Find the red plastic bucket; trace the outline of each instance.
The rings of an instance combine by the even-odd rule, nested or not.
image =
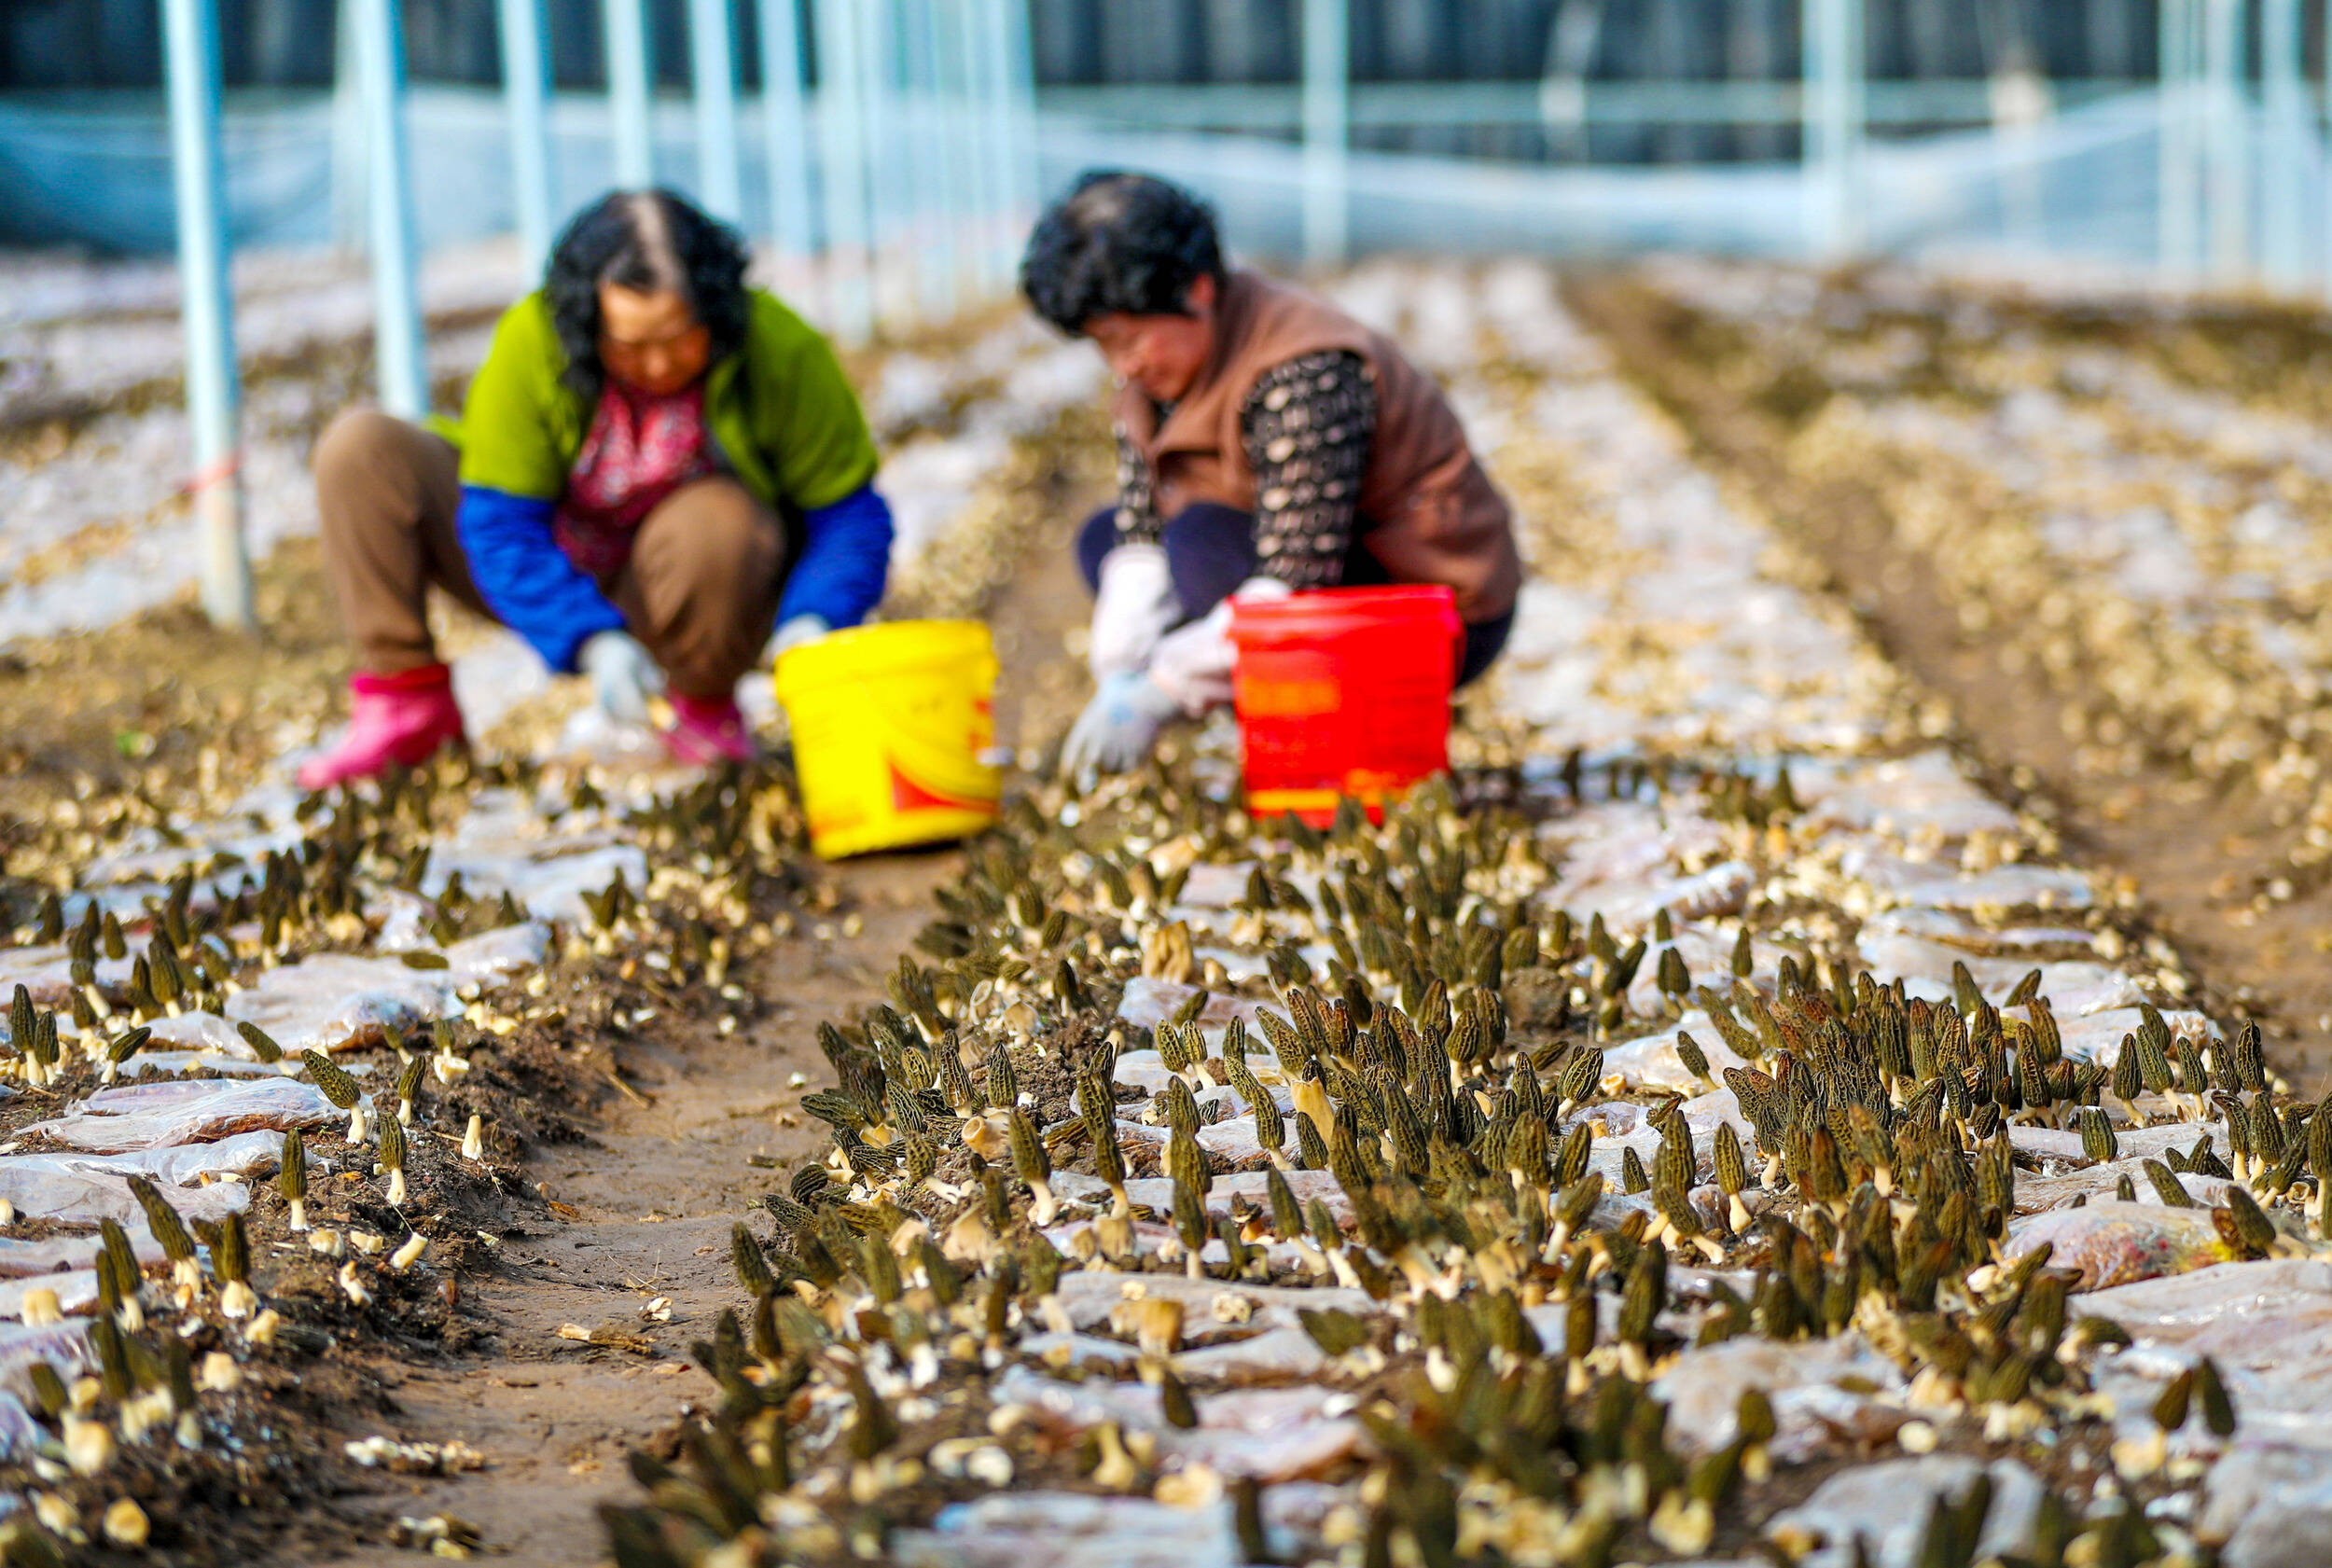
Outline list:
[[[1267,601],[1234,601],[1231,635],[1238,650],[1233,698],[1242,733],[1247,810],[1264,817],[1290,812],[1315,826],[1330,823],[1342,798],[1353,798],[1380,817],[1384,800],[1448,767],[1448,729],[1463,630],[1451,590],[1435,585],[1322,590]]]

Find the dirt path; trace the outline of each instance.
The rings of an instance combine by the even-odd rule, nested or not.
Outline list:
[[[604,1559],[598,1503],[636,1494],[625,1460],[715,1389],[688,1353],[736,1297],[730,1229],[798,1160],[825,1146],[826,1127],[794,1107],[830,1075],[813,1037],[818,1023],[880,997],[884,978],[930,914],[931,890],[959,869],[960,854],[946,850],[879,857],[835,867],[836,935],[786,942],[740,981],[769,1011],[729,1036],[698,1023],[642,1031],[615,1058],[624,1095],[586,1144],[540,1150],[528,1173],[575,1216],[551,1232],[502,1240],[499,1269],[463,1281],[462,1310],[491,1335],[489,1353],[380,1367],[396,1408],[335,1439],[382,1433],[408,1441],[464,1441],[491,1460],[486,1470],[451,1478],[383,1478],[380,1490],[341,1499],[337,1507],[370,1544],[327,1561],[342,1568],[411,1562],[410,1551],[383,1543],[397,1518],[448,1514],[469,1523],[507,1563],[576,1565]],[[1034,549],[992,615],[1005,668],[999,701],[999,737],[1034,747],[1072,714],[1083,670],[1063,653],[1062,632],[1084,614],[1064,528]],[[622,1338],[615,1346],[560,1337],[563,1328]]]
[[[1792,425],[1748,392],[1744,368],[1710,364],[1699,349],[1689,311],[1638,281],[1613,277],[1575,281],[1569,291],[1575,310],[1603,336],[1625,369],[1682,422],[1704,457],[1828,572],[1832,587],[1857,613],[1893,662],[1950,703],[1960,731],[2004,796],[2036,799],[2055,815],[2070,853],[2131,879],[2145,919],[2213,982],[2216,1001],[2263,1018],[2270,1049],[2311,1094],[2332,1065],[2332,975],[2316,940],[2332,916],[2332,895],[2323,892],[2260,911],[2246,893],[2286,869],[2293,832],[2273,824],[2270,803],[2246,792],[2221,795],[2169,767],[2101,781],[2076,768],[2062,694],[2004,663],[1997,642],[1964,632],[1961,606],[1943,592],[1932,561],[1901,540],[1879,497],[1849,473],[1810,480],[1792,471],[1783,455]]]

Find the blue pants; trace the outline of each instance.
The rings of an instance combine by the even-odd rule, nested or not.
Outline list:
[[[1196,503],[1166,522],[1161,536],[1173,583],[1187,620],[1204,615],[1258,571],[1252,514],[1218,504]],[[1461,687],[1479,676],[1495,659],[1511,631],[1512,612],[1492,620],[1467,626],[1457,683]],[[1114,507],[1105,507],[1092,515],[1080,530],[1076,548],[1089,589],[1097,590],[1102,561],[1117,542]],[[1393,580],[1357,536],[1346,554],[1341,583],[1353,587],[1389,585]]]

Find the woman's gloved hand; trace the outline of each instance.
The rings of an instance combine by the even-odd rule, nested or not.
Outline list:
[[[1230,636],[1234,602],[1285,598],[1294,591],[1285,582],[1260,575],[1244,582],[1207,615],[1163,636],[1148,661],[1149,676],[1187,713],[1195,715],[1233,701],[1237,652]]]
[[[1180,711],[1180,704],[1141,670],[1123,671],[1105,679],[1073,726],[1063,747],[1061,763],[1063,773],[1081,784],[1089,784],[1101,772],[1123,772],[1139,765],[1148,755],[1161,728]]]
[[[610,630],[594,633],[582,645],[577,660],[579,668],[592,680],[597,705],[612,718],[645,728],[652,724],[647,699],[665,690],[666,677],[645,646],[625,631]]]
[[[773,667],[780,656],[793,648],[817,640],[826,635],[831,629],[822,617],[812,614],[805,614],[793,617],[776,628],[765,648],[763,663]]]
[[[1097,684],[1117,674],[1141,669],[1162,636],[1183,617],[1163,548],[1154,544],[1132,543],[1117,546],[1102,561],[1090,631],[1089,659]]]

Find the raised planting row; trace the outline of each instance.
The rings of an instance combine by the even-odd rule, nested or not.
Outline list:
[[[316,1432],[362,1421],[378,1353],[436,1355],[475,1341],[480,1325],[458,1310],[460,1282],[509,1237],[557,1225],[557,1208],[519,1168],[530,1147],[572,1138],[609,1077],[593,1056],[658,1018],[751,1022],[761,1009],[729,977],[795,924],[806,893],[788,788],[776,777],[718,779],[623,808],[603,802],[587,776],[482,766],[418,777],[376,796],[304,802],[258,846],[219,840],[159,886],[106,879],[144,865],[135,853],[90,853],[91,841],[120,838],[107,802],[16,849],[12,874],[81,883],[24,900],[19,945],[0,952],[0,986],[14,995],[0,1057],[0,1314],[19,1322],[0,1329],[0,1539],[9,1561],[41,1561],[88,1536],[214,1561],[278,1538],[306,1500],[356,1487],[361,1467],[437,1471],[486,1463],[465,1446],[360,1438],[324,1451]],[[409,1522],[419,1543],[464,1544],[466,1527],[445,1518]],[[513,826],[507,802],[554,798],[571,804]]]
[[[272,1552],[302,1561],[344,1547],[352,1513],[318,1514],[319,1501],[507,1462],[459,1439],[382,1432],[398,1365],[430,1365],[517,1331],[464,1300],[465,1280],[510,1278],[503,1246],[575,1221],[528,1162],[594,1127],[601,1102],[632,1090],[616,1052],[631,1044],[765,1034],[773,1011],[761,972],[797,973],[853,919],[849,887],[807,860],[790,778],[781,766],[700,779],[575,717],[575,693],[518,679],[500,634],[457,626],[451,640],[481,757],[344,795],[304,798],[282,782],[324,696],[294,687],[308,673],[253,668],[237,697],[265,722],[209,728],[196,767],[129,770],[43,797],[20,784],[0,891],[0,1560],[46,1561],[106,1546],[212,1562]],[[1017,324],[884,358],[872,410],[904,443],[885,479],[902,510],[895,604],[941,613],[975,613],[1040,513],[1006,498],[1041,499],[1062,483],[1057,424],[1093,380],[1042,335]],[[423,1510],[390,1531],[401,1543],[447,1556],[491,1547],[455,1510]],[[650,1347],[645,1333],[575,1327],[567,1352],[629,1357]],[[173,724],[205,724],[201,694],[162,678],[146,699]],[[49,649],[29,644],[24,664],[43,672]]]
[[[2049,294],[1879,271],[1824,278],[1776,268],[1674,262],[1640,278],[1581,284],[1581,302],[1621,347],[1631,373],[1681,412],[1724,478],[1812,554],[1913,673],[1950,699],[1967,731],[2002,772],[2058,801],[2069,829],[2143,883],[2147,905],[2225,992],[2262,1009],[2311,1060],[2332,1039],[2332,979],[2321,937],[2332,849],[2322,625],[2332,546],[2321,524],[2332,454],[2320,431],[2332,339],[2319,312],[2253,302]]]
[[[1228,727],[1090,796],[1035,786],[1017,798],[881,997],[822,1034],[836,1081],[805,1103],[833,1137],[733,1233],[741,1298],[697,1351],[722,1397],[633,1466],[645,1498],[607,1517],[625,1568],[859,1559],[937,1564],[1353,1562],[2259,1563],[2314,1561],[2324,1484],[2323,1209],[2332,1124],[2279,1081],[2256,1033],[2183,1007],[2195,988],[2168,950],[2129,928],[2121,894],[2053,858],[2053,835],[1992,798],[1940,748],[1941,714],[1913,701],[1778,543],[1743,517],[1561,306],[1543,270],[1382,267],[1343,284],[1356,310],[1442,352],[1467,419],[1532,524],[1534,572],[1505,669],[1459,735],[1459,772],[1372,825],[1349,810],[1326,831],[1242,813]]]

